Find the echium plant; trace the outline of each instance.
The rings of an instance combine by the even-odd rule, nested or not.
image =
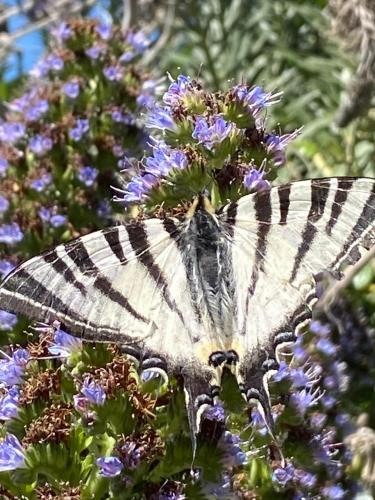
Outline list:
[[[281,93],[266,92],[259,86],[238,85],[225,92],[210,93],[203,88],[200,83],[181,74],[171,85],[163,97],[163,103],[152,106],[149,111],[146,126],[155,131],[150,140],[152,154],[140,162],[129,162],[125,171],[131,167],[131,179],[122,195],[117,198],[128,204],[135,203],[142,204],[148,210],[154,210],[156,206],[161,205],[165,208],[173,207],[184,201],[189,201],[196,195],[204,192],[208,193],[214,206],[218,207],[228,199],[235,200],[247,193],[268,188],[277,175],[278,169],[286,163],[285,150],[288,143],[298,135],[298,130],[283,135],[265,130],[265,110],[280,100]],[[134,166],[138,171],[138,175],[133,176]]]
[[[339,338],[325,319],[317,318],[294,345],[292,363],[286,352],[270,387],[274,428],[270,429],[257,408],[248,410],[229,373],[224,378],[222,400],[205,412],[196,453],[193,459],[184,399],[179,380],[164,381],[155,371],[137,369],[137,364],[126,357],[118,346],[97,344],[87,345],[62,330],[59,324],[39,325],[30,329],[21,345],[11,345],[0,362],[2,440],[0,444],[0,493],[29,498],[111,498],[148,499],[219,498],[315,498],[341,499],[355,494],[356,484],[348,472],[350,457],[344,444],[344,437],[352,431],[345,395],[348,385],[347,366],[341,360]],[[152,150],[140,161],[128,157],[122,164],[128,182],[123,190],[117,189],[117,200],[129,205],[138,205],[145,214],[163,215],[164,210],[183,215],[194,197],[207,193],[216,208],[249,192],[269,189],[285,161],[285,147],[299,132],[295,131],[282,135],[266,129],[265,110],[282,97],[257,87],[238,85],[224,93],[208,93],[199,83],[180,75],[170,86],[161,103],[148,102],[147,125],[157,132],[148,139]]]
[[[155,83],[141,64],[141,57],[151,43],[142,32],[122,32],[118,26],[106,25],[94,20],[75,20],[60,25],[54,30],[50,50],[30,73],[24,93],[6,104],[6,114],[0,121],[0,273],[4,275],[15,264],[53,245],[106,225],[111,219],[110,184],[114,183],[123,154],[136,153],[144,149],[146,132],[137,118],[140,109],[152,101]],[[14,322],[11,316],[0,313],[0,327],[11,328]]]

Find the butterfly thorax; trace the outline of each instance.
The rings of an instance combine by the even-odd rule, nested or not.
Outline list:
[[[183,235],[186,243],[183,257],[188,271],[188,278],[196,313],[200,322],[218,335],[230,336],[233,323],[233,282],[230,249],[230,245],[221,225],[216,216],[203,209],[198,209],[188,222]]]

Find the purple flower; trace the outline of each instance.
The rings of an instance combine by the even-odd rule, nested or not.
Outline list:
[[[54,54],[50,54],[46,57],[45,61],[49,69],[56,71],[58,71],[62,70],[64,66],[64,62],[61,57],[58,56]]]
[[[272,380],[279,382],[283,380],[288,379],[290,375],[290,371],[289,367],[285,361],[281,361],[278,368],[277,372],[272,375]]]
[[[38,212],[39,217],[40,217],[43,222],[49,222],[49,221],[51,217],[51,210],[45,207],[42,207]]]
[[[18,387],[14,386],[14,387],[8,389],[6,393],[0,399],[0,420],[6,421],[11,419],[17,417],[19,409],[18,405],[19,401],[19,391]]]
[[[4,259],[2,260],[0,260],[0,274],[4,279],[15,267],[15,265],[9,261],[8,261]]]
[[[123,465],[117,457],[109,456],[107,457],[101,457],[96,460],[96,465],[100,468],[99,475],[105,477],[114,477],[119,475],[123,469]]]
[[[87,187],[91,187],[94,183],[96,179],[98,174],[98,170],[97,169],[90,166],[84,166],[79,169],[79,173],[78,177],[80,181],[84,183]]]
[[[64,93],[70,98],[75,100],[78,96],[80,91],[80,87],[78,82],[74,80],[71,81],[64,84],[63,89]]]
[[[163,100],[168,106],[173,106],[179,104],[182,96],[186,94],[188,91],[192,89],[191,81],[190,77],[187,77],[183,75],[179,75],[175,81],[169,86],[168,91],[164,93]]]
[[[158,177],[167,175],[173,169],[181,170],[187,167],[188,161],[184,152],[179,150],[169,148],[164,142],[160,141],[153,146],[153,156],[149,156],[146,160],[145,171],[149,174]]]
[[[95,30],[100,36],[103,40],[107,40],[111,37],[112,31],[112,26],[109,24],[100,24],[95,27]]]
[[[295,469],[294,474],[294,478],[300,485],[301,486],[305,488],[312,488],[316,485],[317,479],[316,475],[302,469]]]
[[[329,339],[325,338],[320,338],[316,344],[316,348],[324,354],[331,357],[335,355],[337,350],[337,348]]]
[[[11,330],[15,325],[17,322],[17,316],[14,314],[0,309],[0,330],[7,331]]]
[[[346,494],[345,490],[340,486],[338,485],[334,485],[323,488],[322,492],[324,496],[324,498],[326,498],[330,500],[340,500],[345,498]]]
[[[127,184],[126,191],[123,192],[124,194],[123,198],[114,198],[118,201],[123,201],[127,203],[140,202],[144,200],[147,196],[147,193],[158,183],[158,179],[153,175],[147,173],[142,176],[137,176],[133,177],[131,181]]]
[[[105,52],[105,48],[103,45],[99,44],[96,44],[92,46],[85,50],[85,54],[91,59],[95,60],[99,58],[101,54]]]
[[[14,122],[4,122],[0,124],[0,140],[11,143],[15,143],[25,135],[26,129],[24,123]]]
[[[131,61],[135,57],[135,53],[134,52],[129,50],[130,51],[126,51],[120,56],[119,61],[122,63],[126,63]]]
[[[25,370],[26,365],[30,357],[29,353],[24,349],[18,349],[13,353],[12,357],[8,357],[5,359],[0,360],[0,381],[8,386],[12,386],[21,383],[23,379],[23,375]]]
[[[72,336],[59,328],[54,335],[54,343],[48,349],[51,354],[63,357],[67,357],[76,352],[82,349],[82,343],[81,339]]]
[[[152,108],[155,104],[155,100],[154,96],[147,94],[142,93],[136,97],[136,102],[139,107],[149,108],[148,109]]]
[[[204,411],[204,418],[210,420],[220,422],[224,422],[225,418],[225,414],[223,406],[220,404],[216,404],[212,406],[211,406]]]
[[[103,405],[106,399],[106,395],[104,389],[98,384],[91,380],[88,376],[84,381],[81,389],[81,393],[87,398],[90,403],[95,404],[99,406]]]
[[[212,150],[214,146],[223,142],[234,129],[234,123],[228,123],[220,116],[214,116],[212,119],[212,125],[209,125],[207,121],[204,117],[201,116],[196,119],[195,127],[193,132],[192,137],[197,140],[204,145],[207,150]]]
[[[272,480],[280,485],[285,486],[288,482],[293,480],[295,470],[293,465],[291,464],[287,464],[284,468],[280,467],[275,469],[272,476]]]
[[[307,389],[303,389],[292,394],[290,400],[293,405],[301,416],[304,416],[307,410],[311,407],[315,405],[321,398],[323,394],[321,393],[319,389],[312,390],[311,388]]]
[[[123,455],[123,460],[124,466],[128,469],[133,470],[137,468],[140,463],[141,459],[141,454],[139,449],[136,443],[132,442],[127,442],[121,447],[121,451]]]
[[[52,214],[51,210],[45,207],[42,207],[38,212],[38,214],[41,219],[44,223],[50,223],[52,227],[57,228],[62,226],[66,224],[67,220],[67,217],[63,215],[57,214]]]
[[[140,31],[136,32],[129,32],[126,39],[127,43],[129,43],[137,52],[141,54],[147,49],[150,44],[150,40],[147,38],[145,34]]]
[[[7,198],[0,194],[0,214],[1,214],[8,210],[9,206],[9,202]]]
[[[110,203],[109,200],[101,200],[99,203],[97,210],[97,215],[100,217],[104,218],[108,218],[111,216],[112,212],[112,208]]]
[[[76,123],[74,128],[70,129],[69,133],[69,137],[75,141],[79,141],[82,137],[83,135],[89,131],[89,120],[87,119],[78,119],[77,118]]]
[[[241,441],[238,435],[232,433],[226,430],[220,439],[219,443],[219,447],[224,451],[223,460],[225,467],[234,467],[247,464],[247,456],[242,450],[240,446]]]
[[[42,192],[45,188],[46,187],[51,184],[52,180],[52,175],[47,173],[48,174],[43,174],[40,178],[33,180],[30,184],[31,187],[38,192]]]
[[[34,152],[37,156],[41,156],[51,149],[53,147],[53,143],[51,138],[43,136],[39,134],[30,139],[29,142],[29,146],[30,150]]]
[[[245,85],[239,85],[234,88],[234,93],[238,100],[242,102],[248,108],[254,118],[266,107],[270,106],[280,101],[281,96],[282,92],[274,94],[265,92],[261,87],[257,86],[249,89],[249,87]]]
[[[110,81],[121,81],[124,75],[123,70],[121,67],[117,66],[108,66],[103,69],[103,73],[106,78]]]
[[[66,22],[62,22],[57,26],[53,29],[51,31],[52,34],[55,38],[60,44],[64,41],[70,38],[72,34],[72,30]]]
[[[7,244],[12,245],[19,242],[23,239],[24,235],[19,226],[17,223],[13,223],[9,224],[4,224],[0,226],[0,243],[4,243]]]
[[[57,228],[62,226],[66,224],[67,220],[67,217],[63,215],[59,214],[53,214],[50,219],[50,223],[52,227]]]
[[[40,119],[42,115],[46,113],[49,109],[49,105],[47,100],[40,100],[28,108],[25,113],[25,117],[27,121],[35,121]]]
[[[299,135],[301,129],[296,129],[293,133],[280,136],[272,134],[269,134],[265,139],[267,154],[271,155],[273,162],[276,167],[282,167],[286,162],[286,158],[285,149],[288,144]]]
[[[22,447],[16,436],[12,434],[7,434],[6,436],[0,444],[0,472],[18,469],[23,467],[25,458],[24,452]]]
[[[8,168],[9,165],[7,160],[4,158],[0,158],[0,177],[4,177]]]
[[[246,189],[251,192],[259,192],[264,191],[270,189],[270,184],[267,180],[263,179],[265,173],[264,171],[260,171],[254,168],[252,168],[245,174],[244,178],[243,183]]]
[[[327,337],[330,335],[331,331],[330,327],[328,324],[324,324],[319,321],[315,320],[310,323],[309,328],[311,332],[321,337]]]
[[[147,117],[146,127],[150,128],[154,128],[162,130],[167,130],[176,131],[177,127],[167,108],[163,108],[159,106],[155,106],[150,112]]]

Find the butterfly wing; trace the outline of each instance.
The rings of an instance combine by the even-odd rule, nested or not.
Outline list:
[[[297,182],[245,197],[225,207],[221,216],[232,242],[232,258],[233,276],[236,283],[236,317],[233,340],[233,349],[239,354],[238,379],[241,387],[247,398],[260,401],[265,412],[269,414],[267,379],[269,372],[277,367],[277,352],[281,345],[294,340],[296,332],[311,318],[311,307],[316,299],[315,286],[315,276],[325,270],[338,274],[340,266],[345,260],[352,263],[359,259],[359,248],[366,238],[373,242],[375,231],[375,183],[373,179],[332,178]]]
[[[71,333],[93,341],[110,341],[120,343],[126,352],[143,357],[141,367],[149,369],[154,367],[183,375],[190,421],[194,435],[200,426],[197,417],[200,409],[196,402],[200,394],[203,405],[211,393],[210,384],[215,373],[200,357],[201,346],[209,347],[210,352],[215,350],[214,340],[206,335],[197,321],[180,243],[186,229],[186,224],[170,219],[165,220],[151,219],[146,221],[113,227],[84,236],[66,244],[60,245],[22,264],[5,279],[0,288],[0,308],[19,313],[40,321],[50,322],[57,319],[63,323]]]

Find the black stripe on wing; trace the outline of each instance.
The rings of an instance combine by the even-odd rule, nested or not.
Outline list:
[[[372,221],[372,225],[374,228],[375,220],[375,181],[372,187],[372,189],[364,205],[363,209],[354,226],[349,236],[346,240],[344,244],[341,252],[340,252],[332,265],[332,269],[336,269],[347,256],[350,251],[353,244],[361,235],[364,229],[369,225],[369,221]]]
[[[260,272],[263,272],[267,249],[267,240],[268,234],[271,228],[272,210],[270,191],[268,190],[255,195],[254,198],[255,218],[258,224],[257,233],[257,238],[255,254],[255,260],[253,265],[252,272],[246,298],[244,323],[241,330],[241,334],[245,334],[247,321],[249,303],[252,296],[254,295],[259,277]]]
[[[6,292],[13,294],[19,294],[25,298],[20,299],[15,295],[10,295],[9,299],[5,296],[2,302],[2,307],[23,314],[36,318],[34,309],[36,308],[30,304],[30,300],[54,311],[58,311],[62,314],[71,317],[73,321],[78,321],[82,322],[83,318],[70,309],[68,304],[64,302],[54,293],[47,289],[44,285],[34,278],[24,269],[18,269],[11,275],[7,279],[3,287]],[[37,317],[44,316],[47,314],[42,313]]]
[[[127,259],[124,253],[122,245],[120,239],[120,231],[119,226],[117,226],[102,230],[102,233],[108,244],[111,250],[122,266],[127,263]]]
[[[349,178],[347,179],[343,178],[339,178],[338,183],[337,190],[335,194],[334,201],[332,205],[330,217],[327,223],[325,230],[328,235],[331,235],[333,229],[344,207],[344,205],[348,197],[350,191],[353,186],[354,180]]]
[[[42,255],[43,260],[52,267],[57,274],[62,277],[67,284],[71,285],[79,291],[83,296],[87,296],[87,291],[84,284],[79,281],[76,277],[73,272],[69,267],[58,255],[56,249],[54,249]]]
[[[280,217],[279,224],[284,226],[287,222],[288,213],[289,211],[290,201],[291,185],[289,184],[285,184],[287,185],[280,186],[277,188],[279,200],[279,205]]]
[[[250,284],[248,288],[249,296],[254,294],[259,276],[259,272],[264,270],[264,266],[267,250],[267,240],[268,234],[271,228],[272,209],[271,202],[270,191],[265,191],[255,196],[255,217],[258,224],[255,257]]]
[[[171,311],[175,312],[179,317],[183,324],[184,324],[183,314],[174,300],[170,296],[168,284],[162,270],[156,262],[150,250],[150,243],[147,236],[147,232],[144,223],[140,222],[139,223],[126,226],[130,244],[138,259],[143,265],[145,267],[155,283],[162,293],[163,297]]]
[[[290,280],[291,284],[296,278],[298,271],[302,264],[304,258],[310,249],[318,232],[318,230],[315,224],[323,215],[328,197],[331,182],[328,178],[327,180],[311,181],[311,203],[305,226],[301,238],[301,242],[298,248],[294,263],[293,269],[291,275]]]
[[[121,306],[137,320],[147,323],[149,321],[132,307],[127,298],[114,288],[109,280],[101,274],[99,269],[92,260],[86,247],[81,238],[71,243],[68,243],[65,247],[68,256],[72,261],[80,270],[83,274],[96,277],[92,285],[98,290],[109,300]]]

